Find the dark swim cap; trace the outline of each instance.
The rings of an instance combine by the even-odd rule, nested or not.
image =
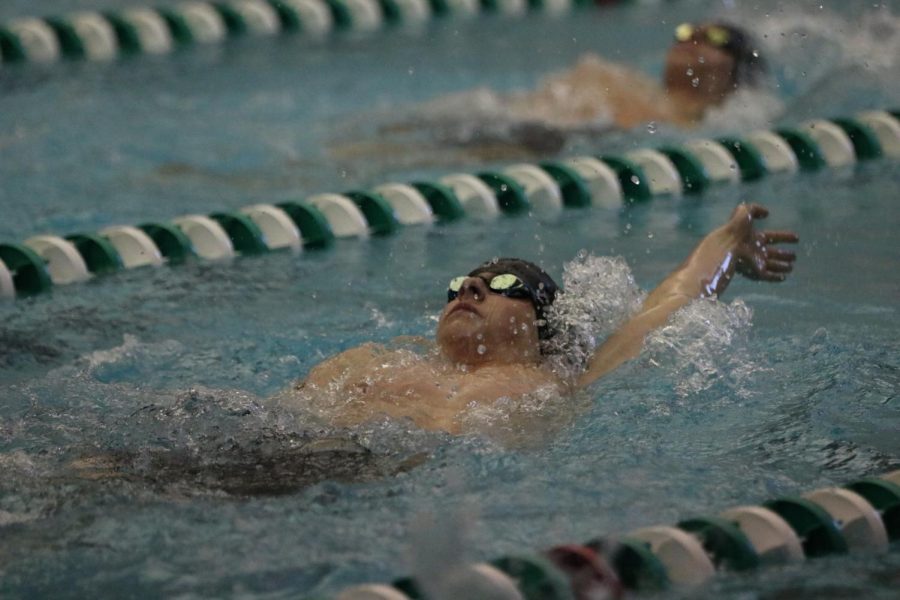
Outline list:
[[[546,321],[544,312],[545,308],[552,305],[559,287],[545,271],[535,264],[518,258],[497,258],[483,263],[467,275],[471,277],[486,273],[502,274],[506,273],[514,275],[524,283],[530,294],[538,321],[538,331],[540,339],[548,339],[552,333]]]
[[[703,23],[704,27],[718,27],[727,31],[729,35],[728,41],[724,44],[723,49],[735,59],[735,69],[733,75],[733,81],[737,84],[754,86],[760,84],[767,70],[766,60],[761,56],[761,52],[755,39],[747,30],[726,22]]]

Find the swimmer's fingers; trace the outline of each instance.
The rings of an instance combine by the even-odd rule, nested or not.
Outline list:
[[[766,247],[766,255],[768,259],[772,259],[780,261],[791,262],[796,261],[796,255],[794,252],[775,247]]]
[[[756,203],[752,203],[747,206],[747,210],[749,214],[753,220],[762,219],[766,218],[769,213],[768,209],[761,205]]]
[[[793,268],[792,262],[785,261],[775,260],[770,259],[766,261],[765,268],[767,272],[776,273],[781,273],[785,274],[791,272]]]
[[[785,281],[786,277],[786,273],[781,273],[769,271],[768,270],[759,273],[754,279],[771,282],[781,282]]]
[[[799,236],[794,232],[787,230],[769,230],[761,232],[763,241],[767,244],[780,243],[795,243],[799,242]]]

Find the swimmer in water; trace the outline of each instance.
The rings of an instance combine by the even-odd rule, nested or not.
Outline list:
[[[378,127],[378,140],[335,142],[330,149],[331,157],[339,159],[361,158],[403,160],[417,164],[448,160],[448,148],[458,147],[482,160],[520,159],[560,152],[571,135],[594,135],[616,128],[630,128],[651,122],[690,126],[700,122],[711,108],[721,105],[738,89],[763,85],[766,65],[758,46],[748,32],[734,25],[717,21],[696,24],[684,23],[676,28],[674,41],[666,56],[661,85],[644,74],[622,65],[607,61],[594,54],[585,54],[571,69],[546,76],[534,90],[499,94],[487,89],[465,92],[438,99],[412,111],[413,117]],[[406,136],[427,131],[440,145],[432,149],[420,140]],[[430,157],[429,149],[440,152],[439,156]]]
[[[758,87],[763,81],[766,66],[754,41],[744,30],[724,22],[709,22],[698,24],[683,23],[675,29],[675,39],[666,56],[661,87],[650,79],[625,67],[608,62],[593,54],[584,55],[572,69],[550,76],[534,91],[511,96],[509,100],[513,113],[564,126],[577,126],[597,121],[605,117],[621,128],[628,128],[651,121],[690,125],[700,121],[708,109],[720,105],[740,87]]]
[[[726,224],[709,233],[685,260],[643,302],[642,308],[596,349],[583,373],[567,381],[545,364],[540,342],[554,334],[544,315],[558,293],[557,285],[540,267],[521,259],[501,259],[487,262],[465,275],[450,280],[447,304],[440,317],[436,332],[437,352],[411,361],[409,350],[393,350],[371,343],[347,350],[317,365],[297,387],[306,397],[326,392],[343,400],[334,419],[336,425],[350,426],[380,417],[407,418],[423,429],[461,433],[464,413],[475,406],[491,405],[500,398],[519,399],[540,389],[550,388],[559,395],[570,395],[639,355],[648,333],[665,324],[673,313],[696,298],[721,296],[736,272],[755,280],[782,282],[792,270],[795,254],[776,245],[797,242],[799,238],[791,231],[758,231],[753,223],[769,214],[763,206],[739,204]]]

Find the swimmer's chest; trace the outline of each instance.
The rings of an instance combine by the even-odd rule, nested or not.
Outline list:
[[[467,372],[424,361],[414,365],[382,367],[369,376],[355,383],[361,399],[400,405],[412,403],[434,404],[441,407],[461,409],[470,403],[490,403],[501,397],[516,397],[530,392],[549,381],[547,377],[534,369],[517,366],[486,367],[471,372]]]

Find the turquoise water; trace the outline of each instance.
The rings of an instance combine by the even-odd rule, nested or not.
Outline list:
[[[284,597],[332,593],[351,583],[386,580],[410,572],[410,555],[434,552],[422,539],[463,531],[465,558],[477,560],[704,514],[900,468],[898,285],[898,164],[877,160],[850,170],[774,178],[679,200],[661,198],[620,212],[570,210],[551,218],[515,218],[406,229],[391,237],[339,242],[333,251],[284,254],[121,273],[0,306],[0,597],[87,596]],[[165,58],[0,73],[0,239],[18,241],[37,233],[65,233],[213,210],[485,166],[482,158],[448,150],[447,160],[410,166],[404,159],[335,159],[327,148],[334,141],[372,130],[360,113],[391,121],[384,109],[482,85],[502,90],[524,87],[590,49],[654,72],[674,23],[706,12],[703,2],[599,12],[559,21],[484,20],[412,34],[314,44],[295,39],[251,40]],[[455,438],[425,433],[401,423],[376,423],[350,432],[332,431],[309,409],[281,409],[267,400],[327,355],[364,341],[431,333],[447,279],[492,255],[521,255],[541,262],[556,278],[580,250],[624,258],[641,288],[652,288],[739,201],[760,201],[772,208],[771,226],[798,230],[802,240],[795,275],[782,286],[735,282],[727,294],[753,311],[748,325],[720,307],[702,306],[678,322],[672,350],[659,346],[595,386],[587,397],[540,407],[539,415],[555,427],[521,432],[532,443],[507,448],[478,433]],[[782,122],[900,104],[898,69],[872,54],[869,68],[851,65],[880,33],[856,36],[855,19],[826,13],[847,28],[828,39],[787,35],[774,66],[784,107],[777,113],[744,117]],[[700,589],[671,592],[668,597],[813,598],[894,597],[900,565],[897,551],[880,556],[844,556],[744,575],[722,574]],[[576,141],[566,152],[620,150],[697,136],[663,127]],[[72,462],[100,456],[118,476],[89,480]],[[789,18],[762,9],[737,16],[757,20],[760,34]],[[333,436],[358,442],[312,454],[312,442]],[[417,525],[428,512],[440,516],[436,533]],[[796,18],[811,30],[825,22],[813,13]],[[844,57],[817,66],[809,54]]]

